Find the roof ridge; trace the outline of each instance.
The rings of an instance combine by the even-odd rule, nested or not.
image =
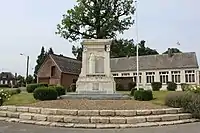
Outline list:
[[[66,56],[59,54],[61,55],[55,54],[49,54],[52,55],[59,57],[70,59],[77,61],[80,61],[75,58],[70,57]]]
[[[165,56],[169,54],[156,54],[154,55],[141,55],[138,57],[145,57],[158,56]],[[173,53],[174,55],[178,55],[183,54],[181,55],[186,54],[194,54],[197,52],[183,52],[181,53]],[[136,56],[131,56],[129,57],[113,57],[110,59],[118,59],[131,58],[136,58]]]

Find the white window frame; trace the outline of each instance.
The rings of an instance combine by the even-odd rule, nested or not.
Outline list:
[[[159,74],[160,82],[164,84],[168,83],[169,79],[169,72],[167,71],[160,71]]]
[[[177,83],[181,83],[181,71],[171,71],[171,76],[172,82]]]
[[[130,73],[123,73],[121,74],[123,78],[124,77],[130,76]]]
[[[133,80],[136,84],[137,82],[137,73],[135,71],[133,74]],[[139,83],[142,83],[142,73],[140,71],[139,76]]]
[[[150,84],[155,81],[155,72],[146,72],[146,83],[149,84]]]
[[[114,78],[115,77],[119,76],[119,74],[117,73],[113,73]]]
[[[188,83],[195,83],[195,79],[196,81],[195,76],[195,70],[185,70],[185,82]]]

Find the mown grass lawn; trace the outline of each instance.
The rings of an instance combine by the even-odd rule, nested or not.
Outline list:
[[[10,98],[11,99],[7,101],[3,104],[6,105],[29,105],[35,103],[33,104],[38,104],[38,106],[41,102],[38,101],[34,99],[33,95],[32,93],[28,93],[24,91],[23,91],[19,94],[14,95]],[[154,99],[150,101],[145,102],[146,103],[147,103],[157,106],[157,105],[162,106],[164,105],[165,98],[168,93],[171,93],[167,91],[155,91],[157,92],[153,92],[153,95]],[[117,93],[130,94],[130,92],[128,91],[121,91],[123,92],[119,92]],[[132,100],[132,103],[137,103],[138,105],[139,101]],[[144,103],[144,102],[140,102],[143,103]],[[47,100],[46,102],[48,102]],[[37,103],[38,102],[40,103]]]
[[[30,104],[36,102],[37,102],[34,98],[32,93],[22,92],[19,94],[13,95],[10,99],[3,104],[4,105],[23,105]]]
[[[153,91],[153,97],[154,99],[149,102],[152,102],[153,104],[164,105],[165,103],[165,97],[170,93],[172,92],[168,91]],[[117,93],[128,94],[129,96],[130,92],[131,91],[120,91]]]

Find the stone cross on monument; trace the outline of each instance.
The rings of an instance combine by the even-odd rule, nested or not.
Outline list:
[[[81,72],[77,81],[76,86],[77,84],[76,92],[79,94],[113,94],[116,92],[115,87],[115,82],[113,77],[111,73],[110,64],[110,50],[111,40],[107,39],[91,39],[87,40],[82,41],[83,48],[82,59],[82,65]]]

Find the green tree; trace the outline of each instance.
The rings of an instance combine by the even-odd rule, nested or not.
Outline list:
[[[20,87],[25,86],[26,82],[24,77],[20,75],[18,75],[17,78],[17,82]]]
[[[48,51],[48,54],[54,54],[54,52],[52,48],[51,47]]]
[[[182,53],[182,51],[181,51],[177,48],[170,48],[171,52],[172,53]],[[170,49],[166,50],[163,54],[168,54],[168,50]]]
[[[115,38],[117,34],[118,33],[122,33],[126,30],[127,30],[132,26],[134,22],[132,17],[134,13],[135,9],[133,5],[133,0],[77,0],[77,5],[72,9],[68,10],[66,14],[63,15],[62,23],[57,25],[57,30],[56,34],[58,34],[62,37],[69,40],[70,41],[75,41],[84,38],[90,39],[93,38],[100,39],[111,38]]]
[[[77,0],[77,5],[72,9],[68,10],[66,14],[64,14],[61,22],[62,23],[57,25],[57,30],[56,34],[58,34],[62,37],[69,40],[70,41],[76,41],[83,38],[86,39],[114,39],[118,33],[121,34],[126,30],[127,30],[132,26],[134,22],[133,17],[132,19],[135,9],[133,4],[133,0]],[[72,48],[72,53],[76,56],[78,60],[81,60],[82,56],[82,47],[78,47],[74,46]]]
[[[29,84],[34,83],[34,77],[32,75],[28,75],[28,77],[26,79],[26,83]]]
[[[38,71],[45,59],[47,53],[45,51],[44,47],[42,47],[41,50],[40,54],[37,58],[36,63],[37,63],[35,67],[34,74],[34,79],[36,82],[37,76]]]

